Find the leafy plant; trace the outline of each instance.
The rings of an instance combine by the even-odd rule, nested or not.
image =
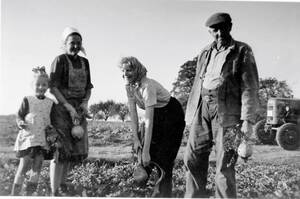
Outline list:
[[[132,175],[135,164],[132,160],[114,162],[101,159],[99,160],[87,160],[80,164],[75,166],[68,177],[68,181],[73,185],[73,192],[69,193],[70,196],[107,197],[147,197],[151,196],[153,185],[149,183],[144,187],[138,187],[134,182]],[[299,164],[294,164],[278,162],[270,163],[251,161],[247,163],[239,163],[236,168],[237,194],[238,198],[299,198],[300,194],[300,171]],[[9,195],[11,187],[17,166],[18,161],[14,159],[7,159],[3,155],[0,160],[0,195]],[[173,197],[183,197],[185,190],[185,169],[182,160],[176,160],[173,172]],[[50,192],[49,175],[49,162],[46,161],[42,170],[40,179],[38,189],[36,194],[40,196],[49,196]],[[215,187],[214,179],[215,175],[215,162],[210,162],[207,187],[208,191],[213,195]]]

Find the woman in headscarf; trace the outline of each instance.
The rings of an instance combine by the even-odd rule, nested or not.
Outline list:
[[[91,82],[89,63],[87,59],[78,55],[80,51],[85,55],[85,51],[82,45],[82,36],[77,29],[70,27],[66,27],[62,35],[62,45],[64,53],[56,57],[51,65],[50,78],[50,91],[57,99],[58,103],[54,108],[53,114],[51,116],[53,126],[62,134],[61,138],[63,147],[59,151],[58,159],[53,159],[50,164],[50,178],[52,195],[59,195],[59,187],[62,193],[67,192],[68,187],[65,181],[66,176],[72,164],[70,163],[78,163],[85,159],[88,155],[88,147],[87,122],[85,117],[88,111],[88,101],[90,97],[93,86]],[[76,122],[80,124],[84,130],[83,135],[78,138],[71,133],[72,129]]]
[[[151,195],[154,197],[171,197],[172,193],[172,172],[176,156],[180,147],[183,131],[185,126],[184,115],[181,105],[160,83],[146,76],[147,70],[136,57],[123,57],[120,62],[120,67],[123,72],[123,77],[126,81],[126,88],[131,119],[132,121],[132,128],[134,135],[134,149],[142,148],[142,164],[149,176],[151,172],[150,163],[152,161],[159,165],[164,170],[165,175],[159,185],[159,190],[157,195]],[[145,110],[145,133],[143,141],[139,140],[138,130],[139,126],[138,121],[137,106]]]

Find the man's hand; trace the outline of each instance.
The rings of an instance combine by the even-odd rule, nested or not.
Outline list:
[[[241,131],[243,134],[244,132],[245,139],[248,140],[251,136],[253,132],[253,126],[249,121],[245,120],[244,120],[242,124]]]

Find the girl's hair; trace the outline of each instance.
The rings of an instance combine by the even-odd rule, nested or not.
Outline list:
[[[32,69],[32,70],[34,74],[34,77],[43,77],[49,79],[49,77],[47,73],[46,74],[45,66],[41,66],[40,68],[39,66]]]
[[[122,65],[127,65],[137,71],[137,76],[134,82],[135,83],[140,82],[141,79],[146,76],[147,72],[147,70],[143,64],[136,58],[132,56],[128,56],[130,57],[125,57],[121,58],[121,60],[119,66],[122,70],[124,66]]]

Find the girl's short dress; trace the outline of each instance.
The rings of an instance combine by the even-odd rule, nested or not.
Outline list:
[[[93,88],[93,85],[91,84],[89,64],[87,59],[78,55],[76,59],[66,54],[63,54],[57,57],[56,57],[51,66],[50,81],[50,88],[53,87],[57,88],[67,101],[70,104],[77,110],[79,109],[80,105],[83,101],[87,90]],[[74,138],[71,134],[71,130],[73,126],[73,122],[68,111],[66,109],[63,104],[59,103],[55,104],[51,116],[52,125],[64,135],[62,138],[63,142],[64,150],[60,151],[59,157],[59,161],[63,162],[64,161],[80,162],[85,159],[88,155],[88,145],[87,122],[84,117],[81,121],[81,125],[84,129],[84,133],[83,137],[79,140]]]
[[[25,96],[22,103],[17,115],[17,120],[22,120],[29,125],[24,129],[20,129],[17,136],[14,148],[14,151],[16,151],[16,156],[19,158],[26,156],[33,158],[38,155],[42,155],[45,157],[49,148],[46,141],[45,128],[51,124],[50,117],[51,111],[54,103],[51,99],[46,97],[41,99],[35,96]]]

